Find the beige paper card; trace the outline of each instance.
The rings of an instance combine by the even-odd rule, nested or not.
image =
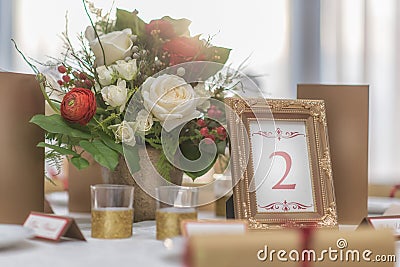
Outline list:
[[[89,160],[90,166],[82,170],[79,170],[69,162],[69,202],[68,204],[70,212],[87,213],[91,212],[91,204],[90,185],[100,184],[103,183],[101,167],[88,153],[83,153],[84,157]]]
[[[39,142],[44,141],[44,132],[37,126],[28,122],[34,114],[44,114],[44,100],[38,83],[33,75],[0,72],[0,120],[2,124],[0,128],[0,168],[1,172],[0,179],[0,223],[22,224],[30,211],[43,211],[44,201],[44,149],[35,147]]]
[[[368,178],[368,134],[369,102],[369,85],[363,85],[358,86],[340,85],[299,84],[297,88],[297,97],[300,99],[321,99],[325,101],[327,118],[331,157],[333,175],[338,217],[339,224],[347,224],[358,225],[363,218],[367,216]]]

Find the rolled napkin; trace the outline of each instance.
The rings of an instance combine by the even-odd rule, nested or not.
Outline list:
[[[363,229],[352,232],[345,232],[334,230],[299,229],[301,230],[283,230],[264,232],[251,232],[244,235],[221,235],[193,236],[189,238],[184,259],[186,267],[220,267],[224,266],[235,267],[252,266],[250,267],[265,266],[283,267],[292,266],[300,267],[349,266],[353,267],[384,266],[394,266],[395,258],[395,245],[392,232],[385,230],[379,231]]]

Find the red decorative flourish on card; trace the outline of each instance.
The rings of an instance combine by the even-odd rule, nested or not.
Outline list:
[[[268,211],[273,211],[280,210],[280,209],[285,212],[287,212],[293,209],[294,210],[303,210],[312,207],[312,205],[307,205],[297,202],[288,202],[285,200],[282,202],[274,202],[264,206],[258,205],[259,208],[262,208]]]
[[[300,136],[304,136],[305,138],[305,134],[295,131],[288,131],[284,132],[279,128],[277,128],[275,132],[257,131],[259,132],[252,133],[252,135],[259,135],[268,138],[275,138],[279,141],[282,139],[289,139]]]

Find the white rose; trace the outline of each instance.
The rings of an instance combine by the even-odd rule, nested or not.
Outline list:
[[[151,114],[146,110],[142,109],[144,110],[139,111],[139,112],[136,118],[136,130],[143,132],[149,131],[151,128],[153,124],[153,118]]]
[[[122,123],[110,126],[108,127],[114,131],[116,142],[122,142],[127,145],[132,146],[136,145],[136,141],[134,133],[134,124],[126,121],[122,121]]]
[[[107,34],[99,36],[102,45],[104,50],[104,56],[103,58],[103,52],[100,45],[99,41],[95,35],[93,27],[89,26],[85,31],[85,35],[89,42],[90,47],[94,54],[96,59],[97,66],[104,65],[104,57],[105,57],[106,64],[109,65],[115,62],[115,61],[123,59],[131,55],[131,50],[133,43],[130,37],[132,33],[131,29],[125,29],[122,31],[117,31],[111,32]]]
[[[104,66],[97,67],[96,69],[97,75],[98,73],[99,82],[101,85],[106,86],[112,84],[114,81],[114,72],[112,68],[111,67],[107,67],[103,65]]]
[[[119,60],[117,61],[115,66],[114,67],[115,69],[118,73],[120,78],[122,78],[129,81],[133,80],[136,77],[137,71],[136,59],[132,59],[127,62],[123,60]]]
[[[205,85],[204,83],[200,82],[194,88],[195,94],[196,92],[197,104],[197,108],[201,109],[202,110],[206,110],[210,107],[210,103],[209,99],[211,98],[211,94],[209,90],[206,90]]]
[[[115,108],[120,107],[120,113],[124,110],[127,100],[128,95],[128,91],[126,87],[126,83],[125,80],[118,80],[117,85],[111,85],[103,88],[101,91],[102,96],[104,101],[110,106]]]
[[[191,85],[186,83],[184,79],[175,75],[164,74],[156,78],[150,77],[146,80],[142,86],[142,92],[145,108],[155,116],[159,121],[163,123],[163,128],[168,131],[170,131],[180,124],[190,121],[190,120],[200,116],[200,112],[196,110],[197,101],[196,100],[196,95]]]

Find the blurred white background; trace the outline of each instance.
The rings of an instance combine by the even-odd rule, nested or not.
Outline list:
[[[230,62],[236,67],[249,56],[247,73],[262,76],[256,79],[267,98],[296,98],[296,83],[356,84],[370,84],[370,181],[376,183],[400,183],[400,113],[399,108],[400,100],[400,0],[279,0],[250,0],[244,1],[212,0],[190,1],[173,0],[167,1],[147,1],[115,0],[115,7],[130,10],[138,9],[140,15],[146,22],[167,15],[176,18],[184,17],[192,20],[191,33],[215,36],[212,44],[232,48]],[[40,61],[46,61],[48,56],[58,55],[62,48],[60,34],[65,28],[65,15],[68,10],[68,24],[71,40],[78,33],[84,31],[89,21],[85,14],[81,0],[60,1],[56,0],[0,0],[0,69],[19,72],[32,72],[17,53],[9,39],[14,38],[22,51],[27,55]],[[95,6],[110,10],[112,0],[94,0]]]

